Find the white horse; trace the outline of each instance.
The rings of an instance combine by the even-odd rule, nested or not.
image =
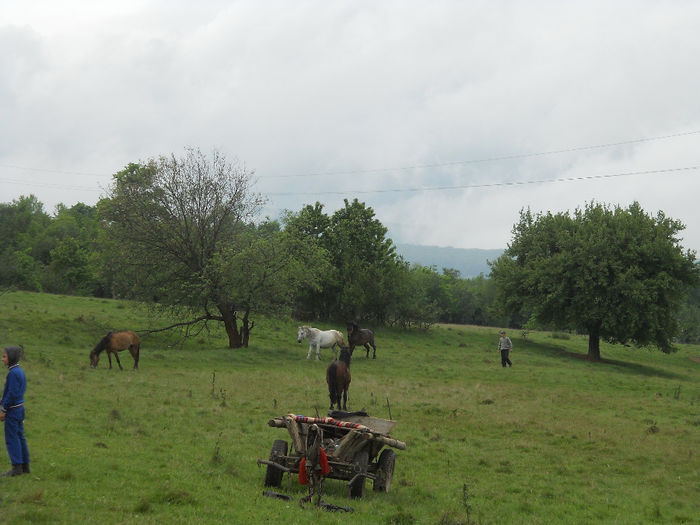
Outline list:
[[[309,342],[309,350],[307,354],[307,359],[310,359],[314,344],[316,347],[316,360],[320,360],[320,348],[332,348],[334,353],[334,358],[337,359],[337,352],[336,345],[342,348],[346,346],[342,332],[335,330],[328,330],[324,331],[310,326],[300,326],[298,329],[298,343],[301,343],[304,338],[308,338]]]

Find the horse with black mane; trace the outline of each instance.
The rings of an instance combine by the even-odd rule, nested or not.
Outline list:
[[[114,354],[120,369],[123,370],[118,354],[117,353],[128,348],[134,360],[134,369],[138,369],[140,345],[140,338],[134,331],[120,331],[116,332],[110,331],[100,340],[90,353],[91,368],[96,368],[98,364],[100,353],[106,349],[109,362],[109,368],[112,369],[112,363],[111,354]]]
[[[346,406],[349,386],[351,379],[350,369],[351,353],[347,347],[342,347],[340,353],[339,359],[332,361],[327,368],[326,379],[328,385],[330,401],[330,409],[334,409],[334,404],[337,404],[338,409],[346,410]],[[342,408],[341,405],[341,396],[342,398]]]
[[[371,345],[373,352],[373,359],[376,359],[376,347],[374,341],[374,335],[372,331],[368,329],[360,329],[357,324],[353,322],[347,322],[347,329],[349,348],[350,353],[352,354],[356,346],[364,346],[366,350],[366,358],[369,358],[370,346]]]

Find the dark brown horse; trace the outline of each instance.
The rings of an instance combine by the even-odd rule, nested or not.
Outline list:
[[[351,381],[350,366],[351,356],[348,347],[342,347],[340,353],[339,359],[332,361],[327,368],[326,379],[328,385],[331,411],[336,403],[340,411],[341,408],[341,395],[342,397],[342,409],[346,411],[346,406],[349,386]]]
[[[140,342],[139,336],[134,331],[122,331],[120,332],[108,332],[97,344],[90,353],[91,368],[96,368],[98,364],[100,354],[103,350],[107,351],[109,362],[109,368],[112,369],[112,364],[111,353],[115,356],[120,369],[123,370],[118,354],[118,352],[128,348],[134,360],[134,369],[138,369]]]
[[[364,346],[366,349],[366,357],[369,358],[370,346],[371,345],[373,352],[373,359],[376,359],[376,347],[374,341],[374,335],[372,331],[368,329],[360,329],[356,323],[352,322],[347,322],[347,331],[350,354],[352,354],[356,346]]]

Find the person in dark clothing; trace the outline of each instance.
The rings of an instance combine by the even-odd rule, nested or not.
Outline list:
[[[22,349],[16,346],[8,346],[3,349],[2,356],[2,363],[9,369],[5,383],[0,404],[0,421],[4,421],[4,428],[6,446],[13,468],[0,476],[14,476],[29,473],[29,454],[24,432],[24,420],[25,416],[24,399],[26,388],[26,378],[23,370],[19,365]]]
[[[512,363],[509,358],[509,354],[513,347],[511,340],[507,336],[505,331],[501,331],[498,346],[498,348],[501,354],[501,358],[502,366],[505,367],[507,365],[512,367]]]

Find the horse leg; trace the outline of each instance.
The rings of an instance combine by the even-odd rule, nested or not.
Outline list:
[[[376,347],[373,342],[370,342],[371,345],[373,349],[373,359],[376,359]]]
[[[330,386],[329,389],[330,406],[329,409],[332,410],[334,406],[335,400],[335,390],[333,386]]]
[[[319,361],[320,361],[320,341],[316,343],[316,360]]]
[[[364,346],[366,349],[366,358],[368,359],[369,357],[370,347],[368,343],[365,343]]]
[[[108,350],[107,353],[108,358],[109,362],[109,369],[112,369],[112,364],[111,351]]]
[[[307,355],[307,360],[308,358],[309,360],[312,353],[312,351],[313,346],[310,342],[309,347],[309,349]]]
[[[139,355],[139,346],[134,345],[129,348],[131,354],[134,360],[134,369],[138,369]]]
[[[347,393],[348,393],[347,389],[344,389],[343,392],[343,410],[347,410]],[[340,410],[340,398],[338,401],[338,406]]]
[[[114,354],[120,369],[121,370],[123,370],[123,368],[120,362],[120,360],[119,356],[117,352],[114,353]]]

